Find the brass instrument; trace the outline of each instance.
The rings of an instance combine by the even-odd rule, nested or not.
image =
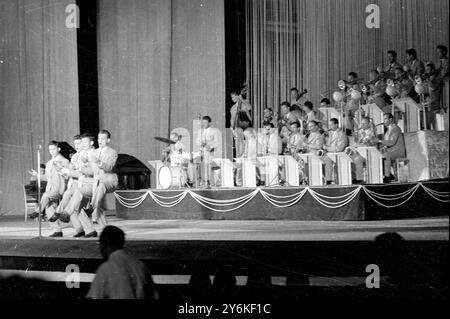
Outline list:
[[[353,147],[349,146],[344,149],[344,153],[349,156],[351,156],[355,154],[356,153],[356,149]]]
[[[325,156],[326,153],[327,152],[321,149],[319,150],[318,150],[315,152],[317,156],[321,157]]]

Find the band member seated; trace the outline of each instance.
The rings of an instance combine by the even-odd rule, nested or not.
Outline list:
[[[391,106],[386,103],[385,99],[386,93],[385,94],[386,88],[386,84],[384,80],[380,79],[379,72],[376,70],[371,70],[369,74],[369,90],[370,94],[366,101],[369,103],[374,103],[384,112],[390,112]]]
[[[47,181],[47,183],[45,191],[41,198],[41,200],[36,209],[37,210],[28,216],[33,219],[38,217],[49,206],[50,202],[58,201],[62,196],[65,190],[66,186],[66,181],[63,176],[59,173],[60,169],[69,165],[69,161],[64,157],[60,153],[61,150],[59,146],[57,141],[51,141],[48,145],[48,150],[50,154],[51,158],[45,165],[45,175],[39,177]],[[39,173],[33,170],[29,173],[37,178]]]
[[[414,89],[414,82],[408,77],[406,72],[404,71],[402,67],[398,67],[394,69],[395,75],[394,82],[399,92],[399,97],[401,98],[410,97],[417,101],[417,95]]]
[[[268,122],[263,122],[263,130],[258,137],[258,154],[262,156],[273,155],[277,155],[281,154],[282,150],[282,142],[280,137],[277,132],[272,123]]]
[[[391,174],[391,167],[393,163],[398,158],[406,157],[404,137],[398,125],[394,123],[393,115],[390,113],[385,113],[383,117],[384,125],[387,129],[386,133],[384,135],[383,140],[377,140],[382,145],[381,150],[384,157],[384,176],[383,183],[389,183],[396,178]]]
[[[306,90],[301,94],[300,95],[298,89],[294,87],[295,88],[291,88],[290,92],[291,102],[291,107],[294,106],[296,106],[300,108],[301,109],[303,105],[307,100],[305,96],[304,98],[304,94],[307,92]]]
[[[327,135],[326,142],[323,148],[326,152],[335,153],[339,152],[343,152],[348,144],[348,139],[345,132],[339,127],[339,122],[337,118],[332,118],[329,122],[329,130]],[[325,176],[327,184],[330,184],[336,181],[336,177],[334,164],[332,160],[328,157],[324,155],[323,159],[325,163]]]
[[[352,178],[353,184],[359,184],[363,182],[365,178],[364,173],[364,169],[366,165],[365,159],[356,151],[359,146],[369,147],[373,147],[377,145],[377,139],[375,131],[375,127],[368,117],[361,117],[361,125],[360,129],[355,132],[356,152],[352,150],[346,154],[352,159]]]
[[[396,77],[395,72],[396,69],[399,68],[403,69],[401,64],[397,62],[397,55],[396,51],[392,50],[388,50],[390,51],[387,51],[388,65],[387,64],[384,68],[380,67],[376,69],[380,74],[381,77],[386,80],[389,79],[393,79]]]
[[[171,144],[164,148],[162,152],[162,154],[161,161],[165,162],[169,162],[172,163],[171,158],[172,160],[172,158],[181,160],[182,156],[182,154],[185,150],[186,148],[184,144],[181,140],[179,134],[173,131],[170,135],[170,140],[174,142],[175,142],[175,144]]]
[[[258,167],[257,157],[258,153],[258,136],[253,128],[248,128],[244,131],[245,143],[245,150],[241,158],[246,158],[256,165],[256,185],[259,186],[261,185],[261,178],[260,171]],[[235,171],[235,180],[237,186],[242,186],[242,167],[237,167]]]
[[[306,149],[308,153],[318,153],[316,152],[323,149],[324,141],[324,136],[320,133],[319,128],[318,122],[314,121],[310,121],[307,126],[309,134],[307,138],[306,145]]]
[[[295,115],[292,113],[291,112],[291,106],[288,102],[284,101],[286,102],[282,102],[280,108],[280,116],[278,120],[278,126],[281,127],[281,126],[290,124],[290,123],[295,121],[297,119]]]
[[[201,157],[202,158],[201,165],[201,177],[203,184],[207,187],[211,185],[210,177],[211,161],[215,158],[220,157],[221,149],[221,135],[220,130],[211,126],[212,119],[208,116],[203,116],[201,124],[201,131],[196,140],[196,145],[200,147]],[[214,172],[214,181],[216,185],[218,183],[217,178],[220,182],[220,173],[217,169]]]
[[[273,126],[274,124],[274,116],[272,108],[265,107],[263,111],[263,123],[272,123]]]
[[[299,122],[297,121],[292,123],[291,122],[290,129],[291,133],[289,137],[287,148],[288,148],[290,154],[295,157],[296,154],[300,152],[300,153],[304,153],[306,150],[305,144],[306,142],[306,138]]]

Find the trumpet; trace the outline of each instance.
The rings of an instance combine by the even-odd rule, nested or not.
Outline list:
[[[355,154],[356,153],[356,149],[350,146],[349,146],[344,149],[344,153],[349,156],[351,156]]]
[[[321,149],[316,151],[316,155],[320,157],[322,157],[327,153],[323,150]]]

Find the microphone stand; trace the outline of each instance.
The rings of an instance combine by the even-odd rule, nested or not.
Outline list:
[[[40,165],[40,160],[41,162],[40,155],[41,145],[39,145],[37,151],[37,172],[38,172],[37,176],[37,180],[38,198],[37,197],[38,203],[38,207],[40,207],[40,208],[38,216],[38,238],[41,239],[42,237],[42,228],[41,221],[42,223],[41,213],[42,209],[40,206],[41,198],[41,184]]]

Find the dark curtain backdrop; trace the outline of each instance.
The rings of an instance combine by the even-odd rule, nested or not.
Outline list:
[[[0,99],[0,214],[17,213],[24,212],[23,184],[28,182],[30,176],[25,171],[37,165],[36,152],[37,145],[42,144],[43,163],[49,158],[46,144],[53,139],[71,141],[73,135],[77,134],[79,129],[76,29],[68,29],[65,25],[66,15],[65,11],[66,5],[74,2],[70,0],[1,0],[0,5],[0,76],[1,80]]]
[[[154,140],[154,136],[168,136],[169,130],[179,127],[184,127],[192,132],[192,121],[198,114],[211,116],[216,127],[223,129],[225,116],[225,71],[224,0],[99,0],[98,35],[100,126],[109,129],[113,136],[113,143],[119,152],[133,155],[145,162],[152,159],[159,159],[162,145]]]
[[[295,86],[301,89],[307,88],[309,92],[308,98],[317,106],[323,96],[331,99],[331,94],[337,87],[337,81],[341,78],[346,78],[350,71],[356,71],[359,77],[368,79],[368,71],[387,61],[386,50],[395,49],[399,55],[399,61],[404,62],[406,58],[405,50],[413,46],[418,51],[419,59],[437,61],[435,47],[439,44],[448,45],[448,29],[449,5],[447,0],[436,0],[430,1],[414,0],[246,0],[247,75],[249,83],[251,103],[255,106],[255,118],[260,120],[262,109],[267,106],[277,108],[284,99],[290,101],[289,94],[290,88]],[[380,29],[367,29],[365,22],[368,15],[364,10],[368,4],[377,4],[380,8]]]

